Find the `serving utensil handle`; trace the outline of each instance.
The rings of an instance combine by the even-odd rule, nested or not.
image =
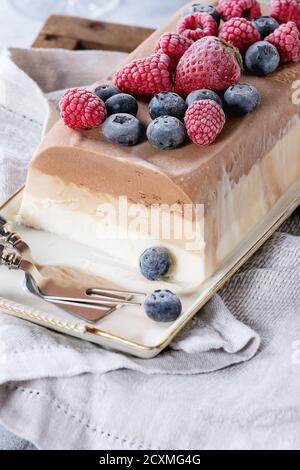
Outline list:
[[[12,230],[9,224],[5,218],[4,217],[0,215],[0,237],[4,238],[6,243],[14,248],[18,251],[23,255],[25,254],[26,256],[31,258],[30,253],[30,249],[26,242],[23,239],[19,233]]]
[[[16,252],[8,250],[4,244],[0,242],[0,265],[2,265],[6,266],[10,269],[20,269],[20,264],[21,266],[22,259]]]

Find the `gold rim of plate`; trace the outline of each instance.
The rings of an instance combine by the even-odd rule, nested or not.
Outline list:
[[[221,279],[215,283],[191,311],[187,317],[170,333],[166,339],[157,345],[151,346],[147,346],[127,339],[102,330],[100,328],[88,325],[85,325],[85,333],[86,333],[98,336],[106,340],[110,340],[143,351],[160,351],[166,348],[176,336],[199,311],[242,266],[245,262],[251,258],[253,254],[257,251],[292,214],[300,203],[300,196],[293,201],[283,214],[278,218],[247,251],[226,273]],[[24,190],[24,184],[4,202],[0,207],[0,212]],[[20,313],[32,321],[32,314],[24,309],[25,310]],[[45,318],[41,318],[40,320],[53,326],[53,321],[48,320]],[[13,309],[5,305],[5,309],[15,313]],[[59,324],[57,326],[64,330],[63,325]]]

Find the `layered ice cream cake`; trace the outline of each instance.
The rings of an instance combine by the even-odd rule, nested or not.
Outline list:
[[[62,118],[45,137],[30,165],[20,213],[23,222],[30,226],[68,237],[104,252],[139,271],[139,257],[149,247],[158,246],[167,248],[173,260],[172,269],[165,275],[180,283],[201,283],[216,271],[244,238],[265,216],[286,191],[300,180],[300,108],[293,98],[293,84],[300,76],[300,68],[295,53],[289,63],[282,64],[271,73],[261,76],[247,72],[235,82],[246,83],[258,90],[262,101],[252,112],[236,117],[229,117],[225,108],[226,122],[222,131],[210,145],[199,145],[187,139],[182,145],[174,149],[161,150],[150,145],[145,135],[145,130],[151,121],[148,107],[150,98],[143,96],[138,99],[138,119],[144,131],[139,144],[132,146],[118,146],[106,139],[100,128],[75,130],[68,127]],[[174,16],[167,25],[157,31],[126,59],[123,70],[134,61],[151,56],[163,33],[175,32],[184,15],[202,14],[209,2],[224,20],[221,25],[231,20],[230,11],[232,0],[221,0],[220,4],[214,1],[202,2],[201,7],[189,4]],[[243,18],[252,24],[251,9],[259,17],[257,1],[235,0],[241,8],[233,17]],[[184,29],[179,33],[191,41],[191,47],[195,46],[195,31],[206,31],[193,17],[194,27],[190,25],[193,34],[186,34]],[[252,35],[250,30],[247,47],[261,41],[261,33]],[[172,91],[176,70],[169,75],[171,85],[164,82],[165,89],[153,91]],[[116,85],[125,87],[122,91],[134,94],[128,83],[120,81]],[[166,237],[163,224],[169,224],[172,218],[172,225]],[[183,218],[187,228],[177,236]],[[284,41],[285,20],[279,17],[278,24],[283,23],[282,36]],[[224,90],[215,89],[220,98],[224,99]],[[115,79],[113,75],[107,78],[106,83],[114,83]],[[278,46],[278,52],[283,62],[284,51]],[[179,92],[185,99],[191,90]],[[100,83],[88,87],[92,93]],[[236,40],[227,34],[225,41]],[[193,209],[185,213],[184,207]],[[211,22],[204,17],[210,27]],[[209,38],[213,34],[209,28]],[[134,96],[139,97],[139,89]],[[122,77],[122,71],[116,74]]]

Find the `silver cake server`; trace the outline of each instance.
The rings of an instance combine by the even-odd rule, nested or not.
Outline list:
[[[11,248],[7,248],[5,244],[0,243],[0,264],[7,266],[11,269],[22,270],[26,275],[26,286],[30,292],[48,302],[53,303],[69,313],[73,314],[88,321],[95,322],[109,314],[124,305],[142,305],[143,301],[136,298],[142,299],[146,294],[138,292],[131,292],[119,290],[102,288],[95,288],[91,287],[87,288],[68,279],[60,279],[53,277],[44,277],[33,262],[22,257]]]

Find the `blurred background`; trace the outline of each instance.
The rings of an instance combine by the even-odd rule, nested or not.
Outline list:
[[[161,25],[170,15],[187,2],[187,0],[0,0],[0,49],[9,46],[22,47],[26,47],[31,45],[48,15],[55,13],[79,16],[113,22],[151,27],[155,28]]]

